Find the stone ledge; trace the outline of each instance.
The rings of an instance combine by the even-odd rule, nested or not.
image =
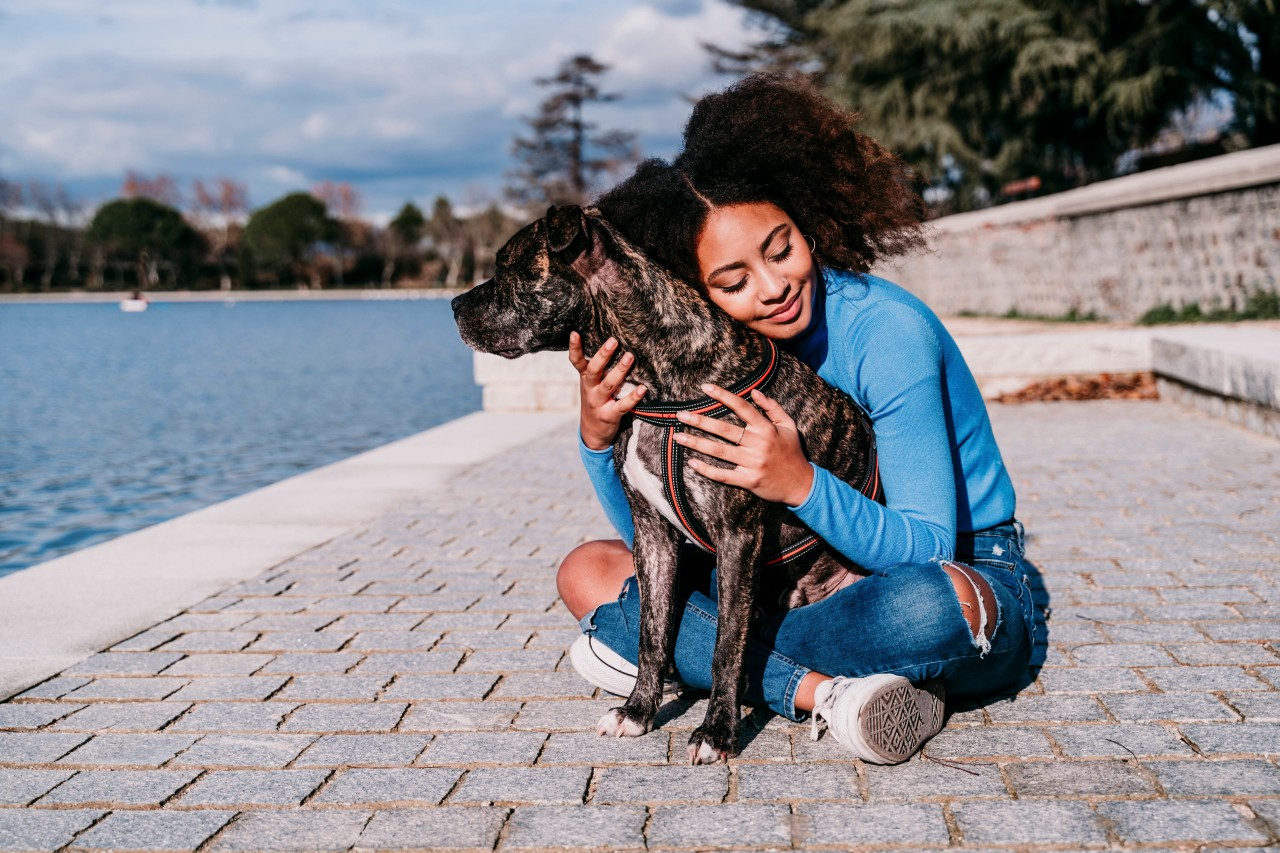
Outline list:
[[[1152,342],[1153,369],[1160,381],[1161,395],[1262,433],[1280,438],[1280,324],[1260,324],[1179,328],[1158,332]]]

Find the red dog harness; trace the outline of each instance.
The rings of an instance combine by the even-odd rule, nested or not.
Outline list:
[[[688,412],[718,419],[732,412],[726,405],[706,396],[692,400],[666,403],[650,403],[632,408],[632,415],[645,422],[665,429],[665,449],[662,455],[662,478],[664,495],[673,508],[690,540],[714,555],[716,550],[707,531],[691,511],[683,481],[684,447],[675,441],[675,434],[686,431],[686,427],[677,418],[678,412]],[[731,393],[745,400],[753,390],[764,390],[772,381],[777,371],[779,354],[776,343],[766,338],[768,349],[763,364],[750,375],[727,389]],[[764,561],[764,565],[780,565],[802,557],[824,544],[819,537],[811,533],[800,541]],[[882,504],[884,499],[878,471],[878,458],[874,458],[866,480],[860,489],[861,493]]]

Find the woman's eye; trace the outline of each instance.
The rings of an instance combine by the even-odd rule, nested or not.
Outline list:
[[[744,279],[733,285],[722,288],[722,293],[736,293],[742,290],[746,284],[746,280]]]
[[[770,260],[776,263],[784,261],[789,257],[792,251],[792,246],[789,242],[781,252],[771,257]]]

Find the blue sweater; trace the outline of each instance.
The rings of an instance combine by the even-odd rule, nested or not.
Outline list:
[[[957,533],[985,529],[1013,518],[1016,499],[976,383],[952,337],[925,303],[896,285],[878,277],[824,269],[813,324],[801,336],[781,344],[816,371],[827,382],[845,391],[868,412],[874,425],[887,507],[876,503],[828,471],[814,464],[814,484],[804,503],[791,508],[797,517],[830,545],[861,566],[874,571],[954,556]],[[593,451],[580,442],[580,454],[606,514],[628,545],[633,544],[634,530],[626,497],[612,463],[612,450]]]

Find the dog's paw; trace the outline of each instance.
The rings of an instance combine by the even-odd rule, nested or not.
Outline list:
[[[633,718],[622,706],[610,710],[600,719],[596,727],[598,734],[603,736],[624,737],[636,737],[646,734],[651,728],[651,724],[646,724]]]
[[[725,738],[717,737],[704,728],[699,728],[691,735],[687,749],[688,760],[691,765],[710,764],[721,762],[727,762],[727,759],[737,754],[736,743],[730,745]]]

